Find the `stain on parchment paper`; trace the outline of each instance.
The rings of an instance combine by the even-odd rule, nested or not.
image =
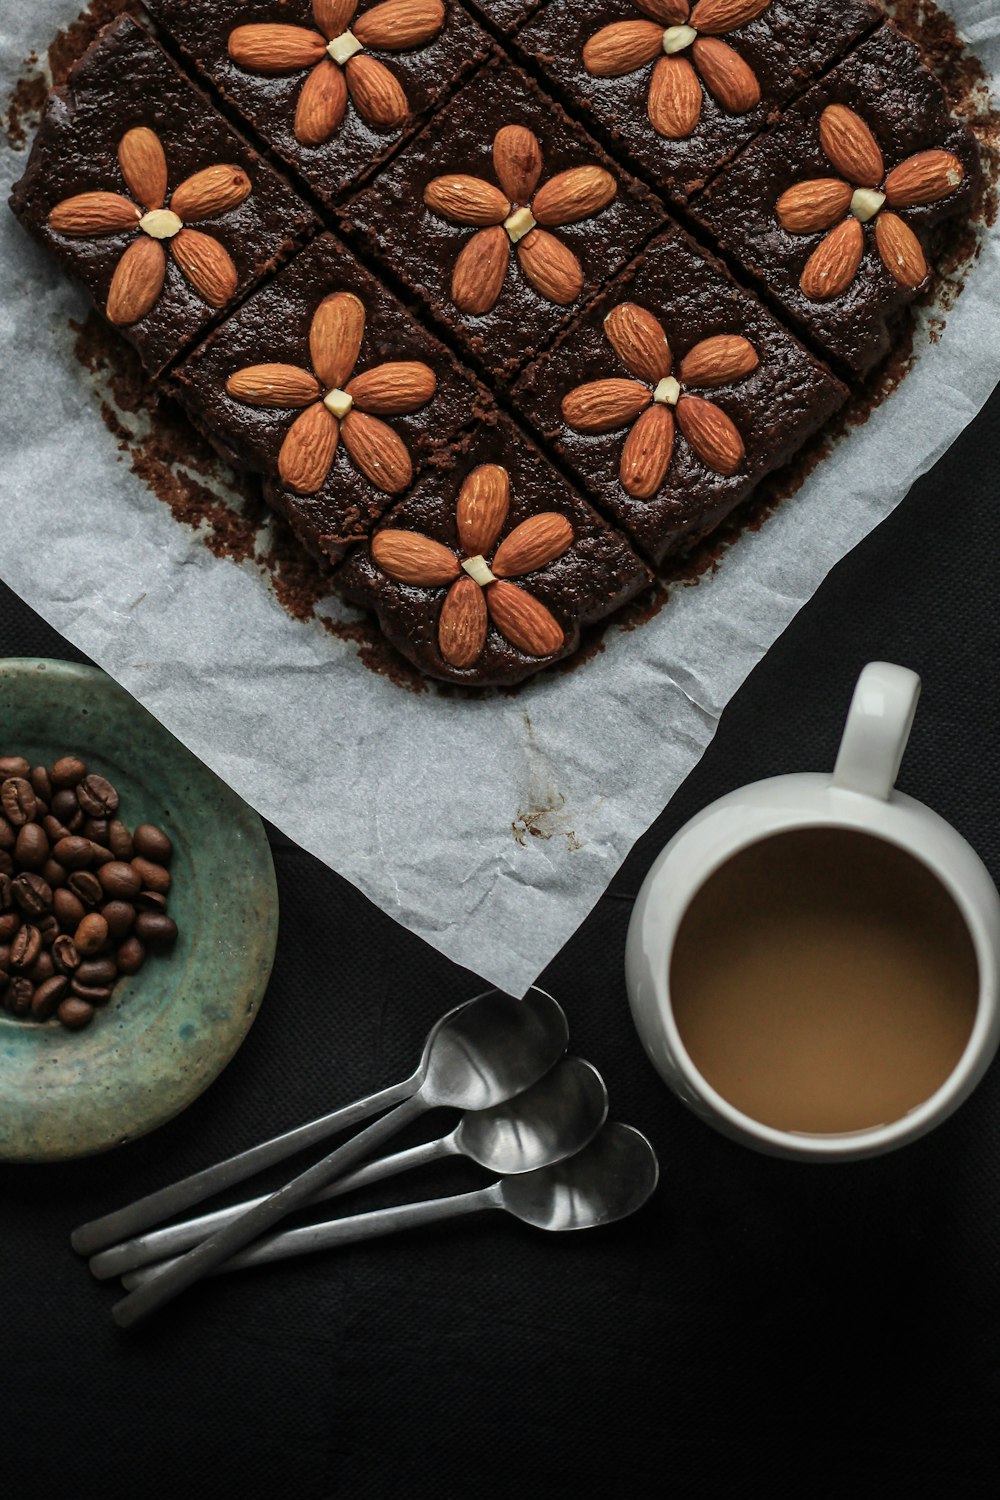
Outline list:
[[[551,760],[536,742],[530,715],[523,711],[523,720],[526,732],[525,753],[525,791],[511,826],[514,839],[521,847],[527,847],[530,839],[550,840],[554,838],[565,840],[567,850],[572,853],[583,847],[583,841],[578,838],[573,825],[577,820],[572,808],[568,806],[566,795],[557,789]]]

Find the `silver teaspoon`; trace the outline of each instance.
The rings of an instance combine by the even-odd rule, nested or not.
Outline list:
[[[548,1074],[516,1097],[487,1109],[467,1112],[449,1135],[367,1164],[311,1196],[309,1206],[450,1156],[464,1156],[488,1170],[504,1175],[527,1173],[577,1153],[591,1140],[606,1119],[608,1104],[606,1088],[596,1068],[580,1058],[565,1057]],[[90,1259],[90,1270],[99,1279],[107,1279],[188,1249],[265,1199],[260,1197],[154,1231],[111,1247]]]

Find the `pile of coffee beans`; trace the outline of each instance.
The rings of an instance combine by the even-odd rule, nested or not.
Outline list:
[[[172,845],[169,835],[150,823],[130,830],[119,817],[120,799],[116,788],[77,757],[68,754],[46,769],[18,756],[0,757],[0,1003],[9,1014],[42,1023],[54,1017],[66,1027],[77,1030],[91,1023],[97,1007],[107,1003],[120,976],[137,974],[148,953],[168,950],[177,938],[177,925],[167,913]]]

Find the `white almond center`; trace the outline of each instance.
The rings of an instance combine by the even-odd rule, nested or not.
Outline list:
[[[504,226],[512,243],[516,243],[531,231],[536,225],[536,221],[528,207],[522,207],[517,209],[504,220]]]
[[[476,556],[463,560],[461,566],[478,585],[485,587],[495,580],[495,576],[490,569],[483,555]]]
[[[349,28],[329,42],[326,49],[330,57],[339,64],[343,65],[352,56],[363,49],[363,45],[352,32]]]
[[[861,222],[868,222],[879,212],[885,201],[886,195],[878,190],[866,188],[858,188],[853,193],[850,204],[850,212]]]
[[[353,397],[340,388],[332,388],[323,398],[324,405],[336,417],[341,420],[351,409],[353,405]]]
[[[676,25],[668,28],[664,31],[662,44],[664,53],[670,55],[680,52],[690,46],[696,39],[698,34],[695,28],[689,25]]]
[[[660,380],[653,393],[653,402],[673,406],[677,403],[681,393],[681,387],[676,378],[669,376]]]
[[[146,213],[139,221],[139,228],[151,237],[161,240],[171,238],[177,234],[183,227],[182,221],[174,211],[166,209],[156,209]]]

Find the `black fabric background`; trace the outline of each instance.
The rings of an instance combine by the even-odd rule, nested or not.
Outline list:
[[[573,1049],[595,1061],[609,1082],[614,1114],[648,1131],[662,1159],[662,1184],[653,1202],[630,1223],[581,1237],[545,1237],[499,1215],[208,1283],[131,1337],[111,1324],[112,1287],[92,1282],[66,1241],[74,1224],[411,1071],[429,1023],[479,987],[277,833],[273,840],[282,904],[281,936],[270,994],[244,1047],[218,1082],[176,1122],[110,1156],[56,1167],[1,1167],[0,1488],[14,1500],[180,1496],[323,1500],[333,1497],[646,1497],[975,1497],[996,1495],[1000,1343],[1000,1070],[936,1134],[891,1157],[843,1168],[772,1162],[721,1139],[677,1104],[646,1062],[627,1015],[621,958],[632,898],[655,852],[680,824],[717,795],[763,775],[831,766],[853,681],[864,661],[878,656],[917,668],[926,686],[899,784],[955,822],[1000,877],[997,689],[1000,396],[893,516],[835,571],[730,705],[711,748],[544,979],[569,1013]],[[0,655],[75,653],[0,585]],[[421,1179],[431,1193],[482,1180],[458,1164]]]

